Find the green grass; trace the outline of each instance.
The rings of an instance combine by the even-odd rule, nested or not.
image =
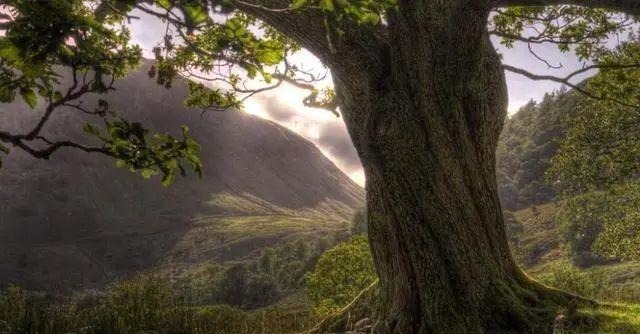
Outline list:
[[[311,326],[315,322],[305,307],[288,308],[272,307],[257,311],[246,312],[223,305],[196,307],[190,304],[188,294],[182,294],[175,291],[167,280],[156,275],[140,275],[131,279],[114,284],[103,294],[96,296],[85,295],[61,300],[54,300],[31,294],[16,287],[12,287],[0,294],[0,333],[5,334],[132,334],[137,333],[172,334],[280,334],[297,333]]]
[[[329,218],[325,220],[316,218],[295,217],[283,215],[274,215],[270,216],[242,216],[220,217],[204,217],[194,221],[188,232],[174,245],[169,257],[161,271],[168,274],[177,279],[190,275],[194,272],[199,271],[202,266],[212,262],[216,262],[221,264],[247,261],[256,259],[265,247],[276,247],[290,241],[299,239],[310,242],[317,242],[322,239],[332,241],[338,234],[348,232],[348,224]]]
[[[629,305],[619,304],[615,305],[602,306],[597,308],[581,309],[578,310],[576,316],[578,323],[573,326],[574,328],[566,329],[564,333],[571,334],[640,334],[640,305]],[[556,331],[560,334],[563,331]]]

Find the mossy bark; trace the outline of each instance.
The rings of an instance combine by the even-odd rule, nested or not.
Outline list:
[[[398,0],[398,10],[389,11],[384,28],[358,27],[345,23],[340,36],[333,36],[330,30],[302,29],[290,19],[279,20],[276,12],[263,13],[262,18],[299,41],[331,68],[343,118],[363,165],[367,179],[369,238],[380,281],[380,309],[374,334],[455,333],[550,333],[557,308],[571,300],[573,296],[541,286],[527,278],[516,265],[509,251],[496,185],[495,152],[507,109],[507,92],[501,60],[490,41],[486,25],[495,0]]]
[[[371,66],[360,70],[354,66],[337,69],[334,73],[338,95],[343,102],[344,118],[364,167],[367,179],[369,237],[380,280],[381,308],[374,334],[449,333],[550,333],[557,308],[571,299],[569,295],[543,287],[527,278],[520,270],[510,254],[496,185],[495,154],[498,138],[506,115],[507,97],[504,74],[499,57],[489,39],[486,29],[488,11],[478,0],[478,7],[458,8],[455,1],[433,1],[431,7],[404,6],[389,17],[390,45],[384,57],[386,66],[380,69]]]

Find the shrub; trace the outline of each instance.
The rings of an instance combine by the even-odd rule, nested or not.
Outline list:
[[[327,314],[345,306],[349,303],[364,289],[371,285],[376,279],[372,258],[366,236],[357,236],[348,241],[342,243],[324,253],[317,263],[314,271],[308,275],[306,280],[307,284],[306,292],[309,299],[312,303],[314,312],[321,314]]]

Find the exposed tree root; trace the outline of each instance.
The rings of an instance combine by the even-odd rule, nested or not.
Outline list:
[[[373,314],[375,314],[376,308],[379,302],[378,295],[379,281],[377,280],[368,287],[362,291],[345,307],[321,320],[318,324],[311,329],[299,334],[313,334],[340,333],[365,334],[370,332],[370,320]]]
[[[592,300],[546,286],[530,278],[524,274],[515,281],[496,283],[493,296],[489,297],[482,318],[477,320],[479,325],[467,331],[460,332],[455,334],[551,334],[572,327],[575,311],[581,307],[595,307],[599,304]],[[323,319],[313,328],[301,334],[319,334],[338,333],[342,334],[397,333],[409,334],[399,326],[402,322],[387,314],[386,318],[374,319],[375,315],[380,315],[379,283],[376,281],[362,292],[347,306]],[[418,333],[439,333],[429,329],[429,324],[418,325]],[[395,314],[396,317],[402,317],[402,314]],[[388,326],[389,322],[396,325]]]

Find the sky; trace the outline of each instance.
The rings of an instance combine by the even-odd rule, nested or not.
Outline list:
[[[273,121],[299,134],[312,142],[331,160],[357,183],[364,186],[365,178],[361,165],[342,120],[329,111],[309,108],[305,107],[302,102],[308,92],[286,84],[277,89],[265,92],[251,98],[244,105],[244,112]],[[533,73],[563,76],[584,66],[572,53],[560,53],[554,45],[533,46],[536,54],[549,61],[553,66],[562,65],[560,69],[551,68],[531,54],[525,44],[517,45],[511,49],[506,49],[494,40],[494,44],[503,57],[504,63],[528,70]],[[535,81],[507,71],[506,76],[509,93],[509,113],[513,114],[522,106],[531,100],[540,101],[544,94],[560,88],[561,84],[548,81]],[[131,28],[133,42],[141,46],[146,57],[152,58],[151,49],[160,42],[165,31],[165,24],[141,12],[136,12],[141,19],[132,21]],[[304,51],[292,60],[297,65],[304,65],[304,69],[311,69],[320,74],[324,69],[321,63],[311,54]],[[575,77],[573,82],[577,83],[586,77]],[[330,85],[330,77],[319,85]]]

